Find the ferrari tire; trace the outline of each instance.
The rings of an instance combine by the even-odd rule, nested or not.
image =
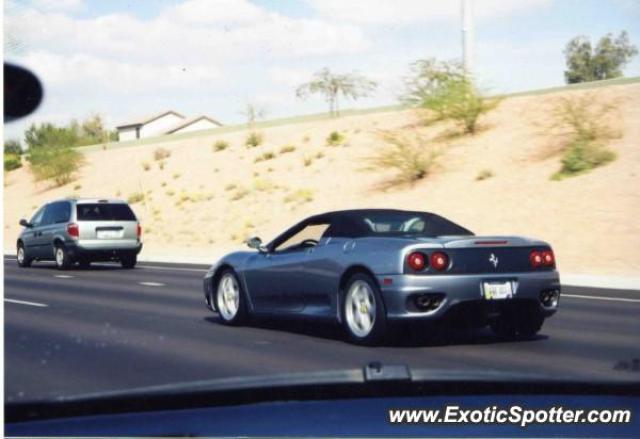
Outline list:
[[[379,288],[372,277],[364,273],[356,273],[349,279],[343,292],[341,305],[342,313],[342,321],[346,334],[352,343],[371,346],[379,344],[385,336],[387,324],[385,308]]]
[[[214,302],[222,323],[231,326],[238,326],[247,322],[247,309],[245,295],[237,275],[233,270],[227,269],[220,274],[216,283],[213,295]]]
[[[25,268],[30,267],[32,262],[32,258],[28,256],[26,249],[24,248],[24,244],[20,243],[17,246],[17,262],[19,267]]]

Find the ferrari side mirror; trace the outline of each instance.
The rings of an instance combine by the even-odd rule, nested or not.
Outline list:
[[[266,248],[262,245],[262,240],[258,237],[251,237],[247,242],[248,247],[255,249],[261,252],[266,252]]]

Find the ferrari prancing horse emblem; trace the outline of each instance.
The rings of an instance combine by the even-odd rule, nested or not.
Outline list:
[[[493,253],[492,252],[489,258],[489,263],[490,261],[493,265],[496,269],[499,262],[499,261],[498,257]]]

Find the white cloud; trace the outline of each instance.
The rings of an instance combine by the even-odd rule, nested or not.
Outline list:
[[[31,5],[36,9],[43,11],[63,11],[68,12],[81,10],[84,6],[84,0],[32,0]]]
[[[323,16],[346,22],[393,25],[445,19],[457,19],[460,15],[460,2],[456,0],[356,0],[307,0],[312,7]],[[519,12],[546,6],[553,0],[475,0],[473,3],[474,15],[481,19],[506,16]]]
[[[121,94],[138,93],[161,90],[167,92],[183,89],[203,88],[215,82],[218,87],[223,79],[221,71],[211,66],[203,64],[186,65],[166,64],[158,65],[117,61],[84,54],[80,54],[68,56],[53,54],[49,52],[32,52],[23,59],[25,66],[29,67],[42,78],[46,87],[68,86],[80,90],[89,84],[93,89],[98,88]]]
[[[185,23],[210,25],[214,23],[222,23],[226,26],[255,22],[266,17],[268,13],[254,4],[244,0],[189,0],[166,9],[163,14],[167,18]]]
[[[356,26],[344,24],[334,24],[317,19],[293,18],[263,10],[245,0],[193,0],[164,9],[157,18],[142,20],[123,14],[114,14],[88,19],[78,19],[64,14],[43,12],[32,9],[23,11],[20,15],[5,17],[9,25],[19,23],[25,46],[60,53],[86,53],[96,56],[122,58],[132,61],[164,62],[207,60],[212,63],[218,63],[222,60],[250,59],[258,54],[267,54],[271,57],[291,58],[300,56],[359,52],[368,48],[368,43],[362,31]]]

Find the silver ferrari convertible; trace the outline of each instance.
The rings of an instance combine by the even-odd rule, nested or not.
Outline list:
[[[489,325],[494,332],[503,337],[531,337],[541,329],[544,319],[557,311],[560,294],[560,284],[554,254],[549,244],[540,240],[516,236],[476,236],[469,230],[433,213],[382,209],[368,209],[331,212],[310,217],[298,223],[265,245],[256,237],[247,241],[251,250],[228,254],[210,268],[204,279],[204,293],[207,307],[219,313],[222,323],[239,326],[253,315],[285,316],[289,315],[330,319],[341,324],[350,340],[360,344],[376,344],[383,338],[389,324],[394,321],[428,322],[447,318],[476,326]]]

